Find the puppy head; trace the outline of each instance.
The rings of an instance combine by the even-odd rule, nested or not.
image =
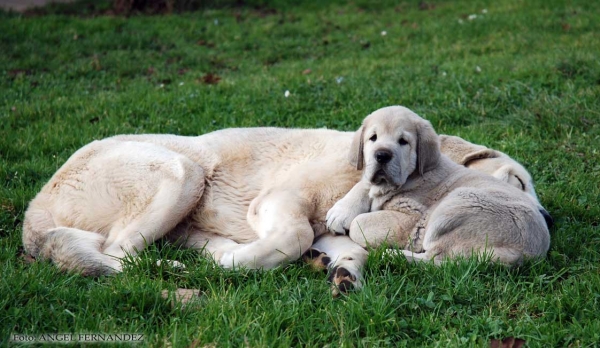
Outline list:
[[[421,174],[434,168],[439,163],[440,153],[438,137],[430,123],[423,119],[407,108],[400,106],[392,106],[377,110],[368,116],[355,134],[350,154],[350,162],[360,170],[364,168],[363,179],[370,181],[373,185],[398,187],[403,185],[411,174],[416,171]]]

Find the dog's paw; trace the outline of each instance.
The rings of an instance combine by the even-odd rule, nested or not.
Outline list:
[[[327,229],[332,233],[336,235],[346,235],[350,228],[351,223],[358,214],[354,212],[351,207],[347,207],[339,200],[328,212],[326,216],[327,225]]]
[[[344,294],[356,289],[360,289],[362,286],[360,279],[360,275],[355,273],[357,272],[351,269],[353,268],[347,268],[343,266],[337,266],[332,269],[328,279],[332,283],[331,292],[334,297],[341,295],[339,294]]]
[[[232,252],[224,252],[218,262],[221,267],[227,269],[231,269],[235,267],[234,260],[234,253]]]
[[[176,269],[180,269],[184,270],[186,268],[185,264],[175,260],[170,260],[167,259],[163,260],[157,260],[155,264],[159,267],[164,264],[163,263],[169,267]]]
[[[303,256],[303,260],[307,263],[312,266],[313,269],[321,271],[327,270],[330,263],[331,259],[326,253],[315,249],[309,249]]]

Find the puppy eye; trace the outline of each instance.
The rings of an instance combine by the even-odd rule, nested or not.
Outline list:
[[[409,143],[404,139],[404,138],[400,138],[398,142],[400,145],[405,145]]]
[[[375,142],[377,139],[377,135],[375,134],[372,136],[371,136],[369,140]]]

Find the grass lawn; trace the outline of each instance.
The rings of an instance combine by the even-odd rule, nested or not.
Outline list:
[[[176,15],[119,17],[104,15],[66,15],[55,12],[33,17],[0,12],[0,346],[9,343],[10,334],[72,333],[144,333],[144,345],[155,346],[355,346],[488,346],[491,339],[518,337],[535,347],[595,346],[600,340],[600,39],[600,2],[544,0],[448,1],[419,5],[417,1],[389,1],[293,5],[291,0],[264,7],[219,8]],[[28,263],[21,255],[22,218],[29,200],[76,149],[93,140],[121,133],[168,133],[196,135],[228,127],[255,126],[322,127],[354,131],[365,115],[382,106],[403,104],[430,120],[439,133],[453,134],[507,153],[531,170],[541,202],[555,218],[549,257],[511,269],[472,260],[447,264],[439,269],[427,264],[411,265],[400,259],[382,260],[382,250],[373,251],[365,271],[365,289],[333,300],[324,276],[300,262],[266,272],[221,270],[192,252],[164,244],[150,247],[138,262],[116,276],[93,279],[60,272],[47,262]],[[161,289],[193,288],[201,291],[197,308],[181,308],[161,298]],[[189,274],[154,264],[162,258],[184,261]]]

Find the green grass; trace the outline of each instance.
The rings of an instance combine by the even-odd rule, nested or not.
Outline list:
[[[269,10],[252,7],[220,8],[176,15],[119,17],[98,15],[67,16],[57,13],[33,17],[0,12],[0,314],[0,345],[6,344],[10,333],[34,334],[64,332],[145,333],[145,345],[288,346],[487,346],[490,339],[513,336],[525,339],[529,346],[594,346],[600,339],[600,230],[600,1],[439,1],[433,9],[420,10],[417,2],[366,1],[298,6],[279,1]],[[372,253],[365,271],[366,288],[339,299],[331,299],[324,275],[299,262],[271,272],[222,271],[192,252],[168,245],[154,246],[143,252],[141,261],[117,276],[92,279],[61,273],[48,263],[27,264],[20,254],[23,213],[29,201],[74,150],[93,140],[120,133],[156,132],[197,135],[221,128],[247,126],[321,127],[355,130],[364,116],[381,106],[403,104],[431,121],[439,133],[454,134],[508,153],[531,170],[542,203],[556,219],[548,258],[511,269],[470,260],[437,267],[409,264],[402,260],[381,260],[381,249]],[[161,289],[196,288],[202,292],[200,308],[175,309],[159,296]],[[188,274],[153,265],[158,258],[179,259],[187,265]],[[207,73],[221,77],[216,85],[202,82]]]

